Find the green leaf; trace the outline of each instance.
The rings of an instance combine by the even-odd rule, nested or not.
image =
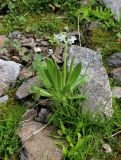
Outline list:
[[[60,122],[61,127],[63,134],[67,135],[66,134],[67,132],[65,127],[61,121]]]
[[[62,70],[62,81],[63,79],[62,86],[64,86],[65,85],[67,76],[67,61],[66,63],[67,59],[67,43],[65,44],[64,57],[64,62]]]
[[[48,91],[48,90],[40,88],[34,85],[32,87],[32,92],[37,94],[41,96],[47,97],[51,97],[52,96]]]
[[[2,32],[4,28],[2,24],[0,22],[0,32]]]
[[[79,94],[75,94],[71,97],[74,99],[76,99],[85,100],[86,98],[87,97]]]
[[[66,146],[63,146],[63,153],[65,157],[68,153],[68,150]]]
[[[35,54],[33,59],[36,61],[40,62],[42,60],[43,56],[39,53],[40,54],[37,53]]]
[[[79,78],[82,66],[80,63],[78,64],[77,64],[68,78],[67,82],[71,85],[73,85],[74,82],[77,81],[78,77]]]
[[[87,77],[86,76],[82,76],[82,77],[73,82],[73,84],[71,84],[71,90],[77,89],[76,88],[80,85],[84,85],[87,79]]]
[[[66,139],[67,141],[71,147],[74,147],[74,145],[73,145],[71,137],[68,135],[67,134]]]
[[[59,68],[56,63],[55,61],[53,72],[54,76],[53,75],[54,78],[55,86],[57,90],[61,90],[62,86],[62,76]]]
[[[11,1],[9,1],[8,6],[9,10],[11,11],[15,8],[15,4]]]
[[[37,70],[39,74],[39,77],[42,82],[46,88],[50,88],[52,85],[52,83],[51,83],[49,78],[46,72],[47,69],[46,68],[45,64],[41,63],[37,63]]]
[[[70,88],[70,84],[66,84],[68,85],[65,85],[64,89],[63,87],[62,93],[66,95],[67,94],[69,96],[71,92]]]
[[[52,74],[53,69],[54,65],[54,63],[51,59],[47,59],[46,62],[48,71]]]

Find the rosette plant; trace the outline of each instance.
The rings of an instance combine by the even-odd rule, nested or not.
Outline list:
[[[65,47],[64,56],[64,63],[62,69],[57,65],[57,63],[50,59],[47,59],[47,60],[40,63],[41,62],[36,62],[36,67],[38,76],[43,85],[43,88],[33,85],[32,88],[32,92],[36,94],[38,95],[36,96],[46,97],[50,99],[55,102],[61,102],[66,103],[70,100],[71,101],[77,99],[84,99],[85,97],[77,93],[76,90],[79,86],[81,84],[84,82],[85,82],[85,76],[80,76],[82,66],[80,63],[74,66],[74,57],[71,62],[70,67],[67,67],[67,46]]]

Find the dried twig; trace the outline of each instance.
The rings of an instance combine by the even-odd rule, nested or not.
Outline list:
[[[35,135],[47,127],[50,123],[47,124],[38,130],[33,133],[31,133],[33,134],[25,139],[24,138],[24,142],[29,139],[33,136]]]
[[[112,137],[116,136],[117,134],[121,133],[121,131],[118,131],[118,132],[112,135]]]
[[[43,102],[47,101],[49,99],[44,99],[46,100],[41,101],[35,105],[29,110],[22,115],[22,118],[27,114],[33,109],[37,106]],[[36,102],[36,101],[35,100],[35,102]]]
[[[80,22],[79,14],[78,17],[78,29],[79,41],[81,47],[81,40],[80,29],[79,20]]]

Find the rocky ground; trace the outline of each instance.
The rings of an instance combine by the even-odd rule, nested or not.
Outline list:
[[[61,64],[63,61],[63,46],[52,47],[47,38],[43,38],[37,39],[29,35],[25,36],[20,32],[17,31],[12,33],[7,36],[0,36],[0,48],[1,46],[0,56],[0,103],[6,103],[10,97],[5,93],[5,89],[16,88],[15,100],[23,102],[27,106],[28,110],[23,116],[19,133],[18,133],[21,139],[23,145],[23,149],[20,153],[20,160],[39,160],[40,153],[43,160],[47,158],[47,157],[51,160],[57,160],[61,159],[62,154],[60,149],[55,145],[55,140],[49,137],[51,130],[51,126],[46,126],[46,117],[49,112],[47,108],[49,102],[41,100],[36,106],[38,106],[41,108],[38,114],[35,105],[34,107],[34,102],[31,97],[31,85],[36,84],[41,85],[35,72],[31,69],[35,56],[39,56],[36,58],[40,58],[40,56],[44,56],[39,60],[41,61],[48,57],[53,58],[57,63]],[[104,112],[106,116],[111,116],[113,112],[112,105],[112,95],[118,98],[121,98],[121,86],[114,87],[111,93],[108,76],[104,67],[103,67],[101,54],[92,50],[76,45],[78,40],[76,34],[75,37],[76,43],[70,46],[68,54],[68,66],[74,54],[76,63],[81,62],[83,67],[83,71],[82,73],[87,75],[87,82],[83,89],[81,89],[88,97],[86,104],[92,111],[98,111]],[[107,65],[112,67],[112,70],[110,72],[109,77],[113,78],[120,86],[121,76],[121,53],[115,53],[107,59]],[[10,44],[7,46],[3,44],[8,40],[17,40],[20,48],[18,49]],[[73,32],[73,37],[76,33],[78,32]],[[45,129],[42,127],[46,127]]]
[[[23,103],[27,108],[27,112],[23,115],[18,134],[21,140],[23,147],[20,153],[20,160],[39,160],[41,156],[42,160],[62,160],[62,151],[56,144],[56,140],[51,137],[51,133],[56,133],[56,129],[52,126],[46,124],[46,118],[50,112],[48,109],[49,103],[47,100],[41,100],[35,104],[32,98],[31,93],[31,88],[33,84],[38,84],[36,85],[42,86],[34,70],[34,62],[37,61],[41,62],[47,58],[51,58],[55,61],[60,65],[63,63],[63,53],[64,47],[59,45],[53,45],[49,38],[45,36],[37,38],[30,34],[25,35],[19,31],[15,31],[6,36],[7,35],[1,35],[0,38],[0,104],[6,103],[9,99],[9,96],[6,91],[12,88],[16,90],[15,96],[15,100]],[[104,66],[103,67],[102,57],[100,52],[91,50],[91,49],[80,46],[78,33],[79,32],[75,31],[69,34],[70,37],[75,37],[75,41],[69,46],[68,55],[68,65],[70,65],[70,61],[75,54],[75,63],[82,63],[82,73],[87,75],[87,81],[86,86],[80,89],[81,93],[85,94],[89,97],[85,105],[88,106],[91,111],[102,112],[107,116],[111,117],[113,113],[112,104],[112,96],[121,99],[121,52],[117,52],[108,57],[106,61],[106,65],[111,68],[108,75]],[[109,82],[109,78],[116,82],[116,86],[111,89]],[[116,19],[118,19],[118,15],[116,13]],[[39,110],[36,108],[40,108]]]

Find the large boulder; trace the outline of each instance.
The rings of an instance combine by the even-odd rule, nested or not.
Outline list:
[[[11,61],[7,61],[0,59],[0,87],[1,85],[3,89],[6,88],[8,88],[15,83],[20,71],[20,67],[21,65],[15,62]]]
[[[111,10],[114,14],[116,20],[120,20],[120,17],[121,13],[120,15],[121,5],[121,0],[102,0],[105,5],[109,8],[111,9]]]
[[[75,63],[82,63],[82,71],[81,76],[85,74],[87,75],[87,80],[86,84],[82,87],[84,89],[80,89],[81,93],[85,93],[86,97],[87,95],[87,99],[85,102],[84,107],[88,107],[92,112],[102,112],[107,116],[111,117],[113,112],[112,105],[112,95],[109,83],[108,76],[104,67],[103,67],[101,54],[94,51],[90,49],[74,45],[70,47],[68,57],[67,64],[69,67],[72,57],[75,56]]]

